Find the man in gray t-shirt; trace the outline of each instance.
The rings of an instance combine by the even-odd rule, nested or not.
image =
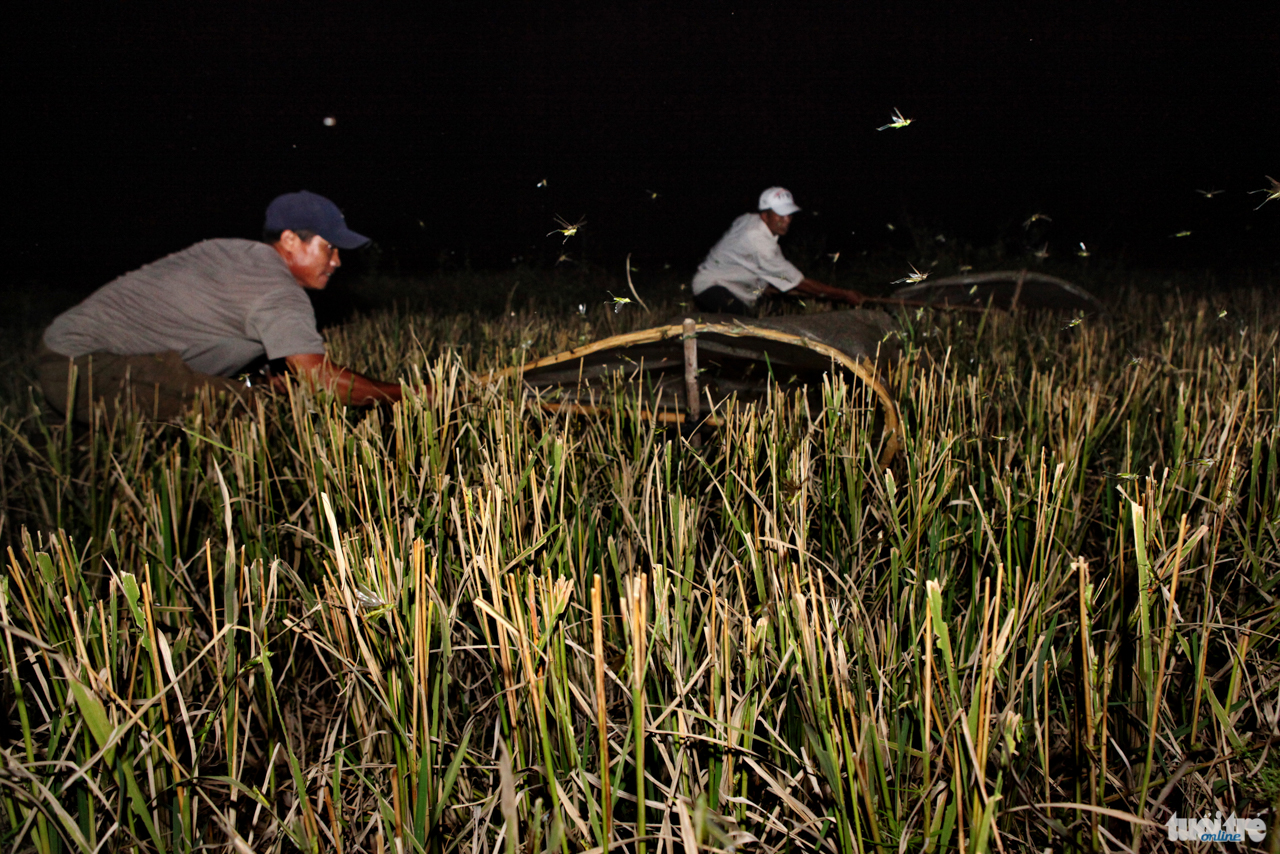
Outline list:
[[[126,391],[137,405],[163,419],[176,416],[202,386],[245,397],[245,386],[226,379],[260,356],[284,360],[291,372],[326,387],[354,405],[401,398],[400,385],[372,380],[329,362],[305,289],[323,289],[340,264],[339,249],[355,249],[370,242],[348,228],[339,209],[326,198],[305,191],[278,196],[267,209],[263,242],[235,239],[207,240],[120,277],[55,319],[45,333],[37,370],[49,404],[60,411],[71,404],[78,420],[87,420],[92,401]]]

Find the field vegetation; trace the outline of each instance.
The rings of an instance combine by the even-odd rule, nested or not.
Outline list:
[[[327,330],[332,356],[374,376],[404,378],[405,402],[361,412],[301,389],[261,399],[247,416],[205,400],[176,425],[102,413],[85,429],[43,415],[22,355],[38,329],[11,336],[0,416],[0,655],[4,658],[0,752],[0,843],[13,850],[522,852],[1183,850],[1164,830],[1170,815],[1264,817],[1274,845],[1280,796],[1280,590],[1280,315],[1273,280],[1211,290],[1108,271],[1082,281],[1109,304],[1104,318],[905,311],[898,315],[903,358],[887,372],[904,414],[901,454],[879,469],[874,396],[835,377],[823,387],[821,406],[778,395],[767,407],[726,409],[723,429],[683,435],[642,417],[624,382],[608,418],[547,414],[515,383],[483,384],[485,372],[678,315],[676,290],[644,314],[621,281],[580,279],[565,306],[532,303],[537,277],[474,313],[382,308]]]

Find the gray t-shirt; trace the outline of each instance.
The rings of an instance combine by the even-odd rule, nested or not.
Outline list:
[[[119,277],[55,319],[44,334],[44,344],[53,351],[72,358],[101,351],[126,356],[177,350],[187,365],[200,373],[227,376],[264,354],[270,359],[325,352],[310,301],[274,248],[261,242],[241,239],[215,239],[202,242]]]

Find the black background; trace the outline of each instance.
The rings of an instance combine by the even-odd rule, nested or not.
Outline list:
[[[354,228],[376,238],[380,268],[412,275],[459,262],[497,269],[519,258],[547,263],[562,250],[553,215],[588,223],[563,249],[609,265],[627,253],[689,273],[718,234],[770,184],[787,185],[805,210],[791,239],[854,255],[890,240],[885,222],[909,223],[983,245],[1015,232],[1033,211],[1052,215],[1051,249],[1066,256],[1083,239],[1093,252],[1159,266],[1275,264],[1280,248],[1280,201],[1256,210],[1268,174],[1280,177],[1280,41],[1275,10],[1248,15],[1224,4],[1009,4],[1000,11],[961,3],[945,7],[879,3],[799,4],[536,3],[513,8],[464,4],[264,4],[101,4],[87,12],[42,4],[11,19],[7,52],[11,152],[5,248],[9,287],[87,287],[207,236],[257,236],[265,203],[280,192],[308,188],[338,201]],[[916,121],[905,129],[876,132],[896,107]],[[1195,189],[1226,190],[1208,200]]]

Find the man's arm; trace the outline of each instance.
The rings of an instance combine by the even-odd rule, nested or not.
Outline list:
[[[332,362],[323,354],[299,354],[284,358],[292,373],[307,381],[323,387],[332,392],[347,405],[364,405],[381,401],[395,402],[402,399],[401,385],[373,380]]]
[[[806,277],[792,289],[792,293],[801,293],[834,301],[846,302],[851,305],[858,305],[866,299],[865,295],[855,290],[830,286]]]
[[[802,294],[839,302],[844,302],[855,306],[861,304],[867,297],[856,290],[830,286],[806,277],[798,284],[785,293],[790,294]],[[783,293],[773,286],[768,286],[762,295],[773,296]]]

